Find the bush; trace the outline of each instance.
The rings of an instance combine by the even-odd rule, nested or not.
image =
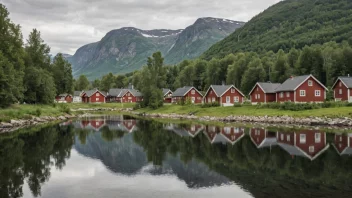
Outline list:
[[[141,103],[136,103],[133,108],[133,110],[137,110],[141,108],[142,108]]]
[[[35,115],[38,117],[40,117],[42,113],[41,110],[42,109],[37,108],[35,112]]]
[[[236,107],[240,107],[244,106],[240,103],[234,103],[234,105],[232,106]]]
[[[214,107],[218,107],[221,105],[217,102],[213,102],[211,103],[205,103],[201,105],[201,108],[207,108]]]
[[[60,104],[59,107],[60,112],[66,113],[69,114],[71,113],[71,110],[67,104]]]

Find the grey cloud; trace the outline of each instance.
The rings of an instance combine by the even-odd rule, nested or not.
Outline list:
[[[25,39],[33,28],[40,30],[45,41],[51,48],[53,54],[60,52],[73,54],[77,48],[83,45],[100,40],[109,30],[132,26],[142,29],[155,29],[159,28],[174,29],[182,29],[191,24],[199,17],[213,17],[224,18],[241,21],[248,21],[254,16],[280,0],[223,0],[219,1],[209,0],[103,0],[4,0],[0,0],[10,11],[10,18],[16,23],[21,24]]]

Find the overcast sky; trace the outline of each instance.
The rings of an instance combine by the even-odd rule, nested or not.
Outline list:
[[[152,29],[182,29],[194,23],[197,18],[204,17],[210,17],[223,18],[241,21],[247,21],[267,8],[281,0],[0,0],[9,10],[11,20],[17,24],[21,24],[24,37],[26,40],[29,33],[33,28],[37,28],[41,33],[44,40],[51,48],[51,53],[55,54],[59,52],[65,53],[74,54],[77,49],[83,45],[98,41],[110,30],[125,27],[134,27],[147,30]]]

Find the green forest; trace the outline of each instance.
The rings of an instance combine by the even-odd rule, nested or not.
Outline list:
[[[214,57],[221,58],[231,53],[254,51],[260,53],[265,53],[269,51],[277,52],[281,49],[287,52],[293,48],[301,49],[307,45],[318,44],[323,44],[327,42],[334,41],[340,43],[345,40],[352,44],[352,1],[348,0],[319,0],[315,1],[309,0],[285,0],[276,4],[254,17],[242,27],[221,41],[214,45],[204,53],[201,57],[208,60]]]
[[[33,29],[24,44],[20,26],[15,24],[10,20],[8,11],[4,5],[0,4],[0,107],[6,107],[14,103],[27,103],[34,104],[38,103],[43,104],[53,103],[54,99],[57,94],[73,92],[73,81],[71,65],[67,62],[61,54],[56,55],[52,60],[50,53],[50,47],[44,43],[39,30]]]

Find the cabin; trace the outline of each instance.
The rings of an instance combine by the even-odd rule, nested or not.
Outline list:
[[[250,131],[250,138],[253,143],[257,148],[261,148],[270,147],[277,145],[276,132],[272,132],[267,130],[263,128],[251,128]]]
[[[164,103],[172,103],[172,96],[173,92],[169,89],[164,89],[166,88],[162,89],[164,99]]]
[[[274,83],[266,82],[268,83],[262,82],[258,82],[252,89],[249,94],[250,95],[250,99],[252,104],[265,103],[276,102],[276,89],[282,84],[278,83]]]
[[[82,103],[82,96],[84,92],[85,91],[74,91],[73,99],[73,103]]]
[[[326,92],[329,90],[325,86],[312,75],[306,75],[302,76],[292,77],[288,79],[276,89],[276,102],[293,102],[295,103],[322,102],[326,99]]]
[[[198,104],[202,103],[202,100],[203,96],[195,87],[185,86],[186,87],[178,88],[172,95],[172,103],[181,103],[182,101],[185,102],[188,98],[194,104]]]
[[[243,103],[245,95],[233,85],[211,85],[208,89],[203,99],[204,104],[205,103],[212,103],[216,102],[220,104],[222,106],[232,106],[236,103]]]
[[[137,120],[135,119],[131,119],[127,120],[123,120],[122,123],[122,124],[124,128],[124,132],[125,131],[129,133],[131,133],[136,130]]]
[[[314,130],[300,130],[302,131],[288,133],[286,132],[277,132],[277,139],[278,145],[292,156],[297,156],[304,157],[312,161],[322,154],[325,151],[329,148],[329,144],[326,143],[326,133]]]
[[[132,103],[144,101],[143,100],[142,94],[138,91],[134,89],[110,89],[107,95],[108,95],[107,98],[108,102],[112,102],[127,103]]]
[[[345,101],[352,102],[352,77],[348,77],[339,77],[338,78],[332,87],[332,89],[334,92],[334,97],[335,101]]]
[[[245,136],[244,128],[235,127],[227,126],[222,128],[220,134],[229,142],[233,145],[235,144],[241,139]]]
[[[185,129],[192,138],[193,138],[199,134],[203,129],[204,131],[204,127],[202,125],[196,124],[192,124],[189,126],[185,127]]]
[[[90,119],[82,120],[80,126],[80,128],[90,130],[99,131],[102,127],[106,125],[106,123],[105,119],[101,118],[96,118],[94,119]]]
[[[61,94],[55,97],[55,101],[58,103],[71,103],[73,99],[72,95],[68,94]]]
[[[218,144],[216,143],[227,144],[228,142],[228,141],[220,132],[220,128],[216,126],[206,126],[206,127],[203,133],[208,139],[211,144]]]
[[[84,93],[82,95],[82,102],[85,103],[105,103],[106,101],[107,93],[104,92],[97,89],[93,89],[95,90],[84,91]]]
[[[334,142],[333,146],[340,156],[341,155],[352,155],[352,134],[335,134],[334,141]]]

